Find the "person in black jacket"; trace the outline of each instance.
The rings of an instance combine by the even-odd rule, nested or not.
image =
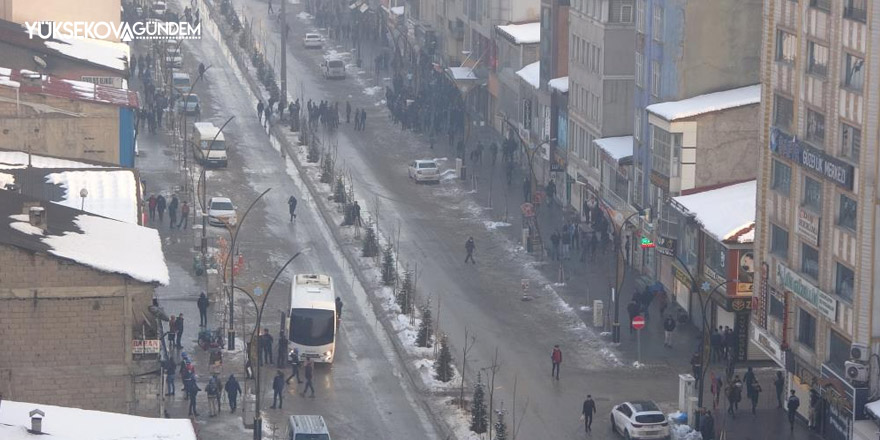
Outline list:
[[[167,202],[164,196],[160,194],[157,198],[157,207],[160,225],[164,220],[164,213],[167,206]]]
[[[701,419],[700,428],[699,430],[702,436],[703,440],[714,440],[715,431],[714,424],[714,418],[710,410],[702,409],[703,413]]]
[[[665,337],[664,344],[666,347],[671,348],[672,346],[672,336],[674,331],[676,327],[676,322],[671,316],[667,316],[663,323],[664,333]]]
[[[169,357],[165,364],[165,370],[167,382],[167,391],[166,395],[175,395],[175,387],[176,365],[173,358]]]
[[[264,329],[262,335],[260,335],[258,343],[260,351],[258,358],[259,358],[259,365],[263,364],[264,360],[269,364],[273,363],[272,356],[272,351],[273,337],[269,333],[268,329]]]
[[[793,431],[797,413],[800,404],[800,400],[795,394],[795,390],[790,390],[790,396],[787,401],[787,408],[788,420],[790,424],[790,430]]]
[[[275,410],[276,406],[276,400],[277,402],[277,408],[280,409],[283,407],[283,392],[285,385],[284,376],[281,370],[278,370],[273,380],[273,405],[270,407]]]
[[[176,345],[178,348],[182,348],[181,341],[184,330],[184,318],[182,313],[180,313],[176,321]]]
[[[197,300],[197,304],[200,316],[200,327],[207,327],[207,317],[208,299],[206,296],[205,292],[202,292]]]
[[[234,413],[237,407],[237,399],[238,395],[242,393],[241,387],[232,373],[230,375],[224,387],[227,394],[228,399],[230,408],[230,413]]]
[[[196,406],[197,393],[202,390],[198,386],[195,380],[192,380],[187,382],[188,387],[187,391],[189,398],[189,411],[188,416],[199,416]]]
[[[584,419],[585,426],[585,430],[588,434],[591,430],[591,426],[593,418],[593,415],[597,412],[597,408],[595,403],[591,396],[592,395],[588,395],[586,400],[584,401],[582,411],[582,415]]]

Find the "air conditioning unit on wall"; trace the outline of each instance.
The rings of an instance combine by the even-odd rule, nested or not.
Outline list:
[[[850,358],[855,361],[864,362],[868,362],[870,356],[867,344],[853,343],[852,342],[850,350]]]
[[[868,368],[863,364],[850,361],[845,362],[845,370],[847,379],[854,383],[864,383],[868,381]]]

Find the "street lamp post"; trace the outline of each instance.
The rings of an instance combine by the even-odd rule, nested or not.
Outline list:
[[[191,85],[187,94],[181,106],[182,110],[181,118],[182,132],[183,137],[182,142],[185,143],[187,142],[187,126],[186,121],[187,117],[186,108],[189,99],[193,92],[195,87],[198,83],[204,76],[204,74],[213,66],[209,64],[209,66],[205,68]],[[188,163],[186,151],[184,151],[184,168],[187,168]]]
[[[202,226],[200,246],[203,264],[207,262],[207,239],[206,235],[207,225],[207,196],[207,182],[206,167],[203,166],[200,175],[200,182],[202,182],[202,196],[200,201],[202,213]],[[226,125],[233,120],[235,116],[231,116],[220,127],[208,146],[208,150],[210,151],[219,134],[222,133]],[[195,144],[191,143],[192,148],[195,148]]]
[[[617,250],[616,269],[615,289],[612,293],[612,299],[614,306],[612,329],[612,340],[615,344],[620,342],[619,304],[624,276],[624,253],[622,236],[623,228],[631,218],[642,214],[643,210],[639,210],[626,217],[619,227],[616,228],[615,232],[614,243]]]

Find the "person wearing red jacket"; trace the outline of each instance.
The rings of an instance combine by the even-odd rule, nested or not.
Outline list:
[[[551,354],[552,366],[551,376],[555,377],[556,380],[559,380],[559,375],[560,365],[562,362],[562,352],[558,345],[555,345]]]

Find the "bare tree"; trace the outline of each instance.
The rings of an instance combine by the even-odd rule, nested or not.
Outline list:
[[[476,336],[470,336],[467,326],[465,327],[464,336],[465,342],[463,346],[462,365],[461,374],[460,397],[459,403],[462,410],[464,407],[465,371],[468,353],[473,347],[476,340]],[[439,300],[438,302],[438,322],[439,320]]]
[[[493,411],[494,397],[495,385],[494,387],[496,373],[500,369],[500,365],[498,362],[498,349],[496,346],[492,365],[488,368],[491,374],[490,379],[489,402],[489,438],[492,439],[493,419]]]

